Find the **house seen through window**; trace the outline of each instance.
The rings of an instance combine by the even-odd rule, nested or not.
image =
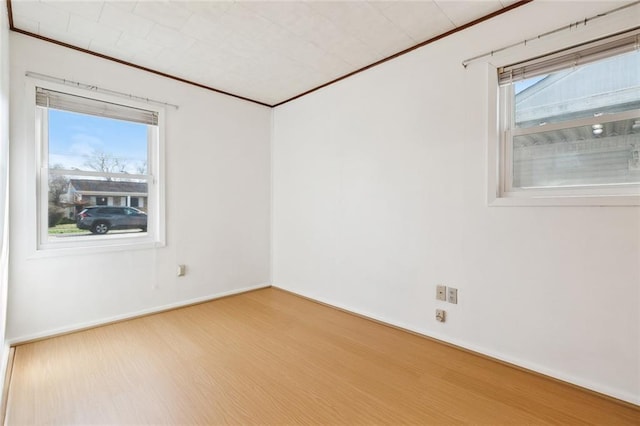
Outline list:
[[[613,195],[637,194],[640,180],[640,51],[633,48],[633,41],[638,35],[629,37],[629,46],[624,44],[624,38],[613,41],[613,46],[607,41],[570,52],[503,69],[499,73],[503,111],[502,180],[504,192],[522,196],[529,194],[534,196]]]
[[[145,237],[153,230],[157,212],[153,207],[155,178],[153,164],[157,162],[157,113],[37,87],[36,100],[37,116],[40,122],[42,162],[41,167],[41,193],[46,195],[46,203],[42,197],[40,212],[41,220],[40,242],[44,244],[78,242],[139,235]]]

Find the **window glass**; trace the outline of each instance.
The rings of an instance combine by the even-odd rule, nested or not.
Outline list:
[[[87,231],[95,233],[95,224],[104,219],[83,219],[88,223],[82,225],[76,215],[82,208],[93,206],[117,206],[121,198],[135,201],[131,205],[138,206],[138,195],[148,196],[147,184],[144,179],[128,179],[129,175],[146,175],[148,160],[148,126],[144,124],[48,108],[47,112],[48,116],[48,160],[50,175],[48,215],[49,228],[48,233],[49,239],[69,238],[78,235],[85,235]],[[126,223],[112,223],[108,220],[109,231],[120,233],[141,232],[141,229],[129,227]],[[60,174],[66,170],[92,172],[98,175],[82,176]],[[123,214],[116,209],[103,209],[99,212],[106,215]]]
[[[104,104],[109,113],[101,116],[101,101],[64,93],[37,88],[36,109],[40,124],[40,139],[42,156],[41,170],[47,186],[41,189],[41,193],[46,194],[46,202],[42,197],[40,204],[40,247],[54,244],[59,246],[90,241],[110,241],[114,238],[130,236],[147,238],[148,230],[156,232],[150,236],[153,241],[157,239],[157,227],[150,226],[157,217],[158,211],[148,211],[153,199],[158,197],[154,184],[153,164],[157,164],[159,152],[159,134],[157,124],[157,112],[142,110],[110,103]],[[125,117],[133,111],[136,115],[129,121]],[[49,107],[47,96],[52,96],[52,104],[56,107]],[[67,104],[72,106],[73,111],[61,109]],[[86,102],[89,114],[81,113]],[[145,120],[154,120],[153,124],[146,124]],[[137,207],[141,212],[125,207]],[[149,223],[147,213],[151,214]]]
[[[640,183],[640,173],[638,135],[633,126],[640,127],[640,118],[572,127],[517,136],[513,137],[513,187],[524,188],[574,186],[589,186],[628,183]]]
[[[502,90],[502,96],[510,96],[511,109],[506,112],[512,124],[506,126],[507,146],[504,151],[510,170],[503,170],[507,190],[529,189],[602,187],[636,185],[640,183],[640,71],[640,50],[583,65],[514,82]]]
[[[606,115],[640,108],[640,71],[640,51],[635,51],[578,67],[519,81],[514,83],[515,102],[514,103],[515,127],[520,128],[533,127],[583,118]]]
[[[65,169],[98,172],[132,174],[146,174],[146,168],[148,161],[147,125],[144,124],[48,108],[48,138],[49,136],[48,159],[49,168],[60,168]]]

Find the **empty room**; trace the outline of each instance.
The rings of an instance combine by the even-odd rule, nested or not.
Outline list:
[[[543,0],[291,1],[5,0],[0,5],[0,333],[1,416],[6,425],[85,424],[563,424],[640,425],[640,1]]]

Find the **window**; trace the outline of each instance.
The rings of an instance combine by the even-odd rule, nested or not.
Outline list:
[[[498,69],[500,113],[500,136],[497,197],[518,199],[522,202],[505,204],[529,204],[521,200],[547,200],[546,204],[640,204],[640,52],[638,48],[639,32],[635,31],[596,41],[550,55]]]
[[[54,84],[35,82],[35,99],[36,137],[39,155],[38,216],[38,249],[102,247],[109,246],[163,244],[163,222],[161,159],[162,152],[160,126],[162,110],[146,104],[140,104]],[[123,205],[132,206],[133,199],[137,209],[126,210],[126,214],[138,213],[135,223],[120,219],[124,214]],[[91,209],[96,206],[105,206],[99,209]]]

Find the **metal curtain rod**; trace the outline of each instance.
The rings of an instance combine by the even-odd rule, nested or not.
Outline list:
[[[521,45],[526,46],[529,42],[541,39],[548,36],[559,32],[568,30],[570,31],[577,28],[582,25],[586,26],[588,22],[604,17],[623,10],[640,4],[640,0],[608,11],[585,19],[574,23],[571,23],[567,26],[560,27],[532,38],[503,47],[499,49],[495,50],[467,59],[462,62],[462,65],[465,69],[471,63],[477,60],[487,57],[491,57],[495,54]]]
[[[57,83],[89,90],[101,93],[125,98],[134,100],[143,101],[147,103],[152,103],[164,106],[167,106],[179,109],[178,105],[129,94],[101,88],[97,86],[65,79],[63,79],[34,72],[27,71],[25,75],[29,77],[33,77]]]

